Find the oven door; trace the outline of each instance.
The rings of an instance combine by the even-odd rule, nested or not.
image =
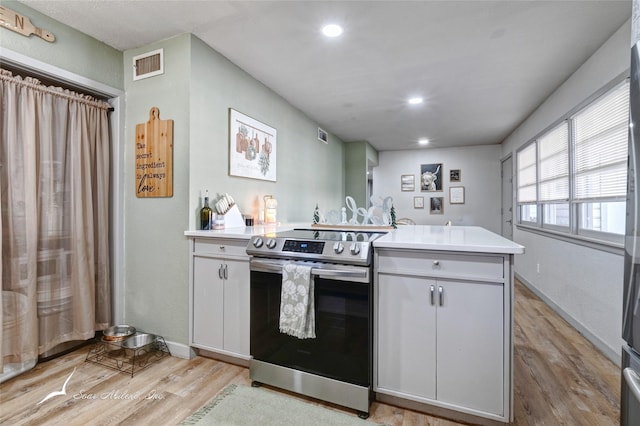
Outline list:
[[[251,258],[251,299],[250,352],[254,359],[273,364],[330,378],[340,381],[368,387],[371,383],[372,349],[372,289],[370,268],[310,262],[298,262],[312,267],[314,284],[316,339],[301,339],[279,332],[279,323],[282,277],[282,267],[287,261],[282,260]]]

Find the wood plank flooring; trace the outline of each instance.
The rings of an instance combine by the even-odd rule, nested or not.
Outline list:
[[[39,364],[32,370],[0,385],[0,425],[175,425],[207,402],[229,383],[250,384],[248,372],[246,368],[203,357],[186,360],[167,356],[147,369],[136,373],[135,377],[84,361],[89,348],[82,348],[64,356]],[[516,283],[515,304],[514,388],[515,425],[619,425],[620,370],[563,320],[520,283]],[[458,423],[385,404],[373,402],[370,420],[394,426],[414,426],[421,425],[450,426]],[[60,388],[75,367],[75,372],[67,385],[67,396],[58,396],[38,405],[45,395]],[[328,407],[354,415],[353,411],[334,406]],[[310,401],[325,406],[320,401]]]

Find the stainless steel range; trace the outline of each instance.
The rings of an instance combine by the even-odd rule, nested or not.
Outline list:
[[[372,272],[372,242],[384,234],[383,232],[361,232],[297,229],[280,233],[252,237],[247,248],[247,253],[252,256],[250,263],[251,277],[251,302],[250,349],[252,357],[250,364],[250,376],[256,386],[263,383],[355,409],[362,418],[367,418],[372,392],[373,299]],[[302,265],[309,269],[313,286],[313,311],[315,319],[315,338],[298,338],[280,331],[283,268],[289,264]]]

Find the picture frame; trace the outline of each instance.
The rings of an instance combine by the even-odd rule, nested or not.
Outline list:
[[[424,197],[420,196],[414,196],[413,203],[414,209],[423,209],[424,207]]]
[[[235,110],[230,107],[229,112],[229,175],[276,182],[277,162],[277,133],[276,129]]]
[[[451,169],[449,175],[450,173],[450,182],[460,182],[461,180],[461,170],[459,169]]]
[[[326,144],[328,144],[328,133],[319,127],[317,129],[317,136],[318,140]]]
[[[450,187],[449,190],[449,203],[452,204],[464,204],[465,202],[465,192],[464,186],[456,186],[454,187]]]
[[[444,197],[430,197],[430,214],[443,214],[444,212]]]
[[[415,190],[415,175],[411,174],[403,174],[405,175],[401,175],[401,191],[406,192],[411,192]]]
[[[421,191],[426,192],[435,192],[443,190],[443,181],[442,177],[443,163],[434,163],[432,164],[422,164],[420,170],[420,183]]]

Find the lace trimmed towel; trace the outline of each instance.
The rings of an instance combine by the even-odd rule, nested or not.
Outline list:
[[[281,306],[279,324],[280,332],[302,339],[311,338],[315,338],[314,290],[311,274],[311,267],[292,263],[288,263],[283,266],[282,277]]]

